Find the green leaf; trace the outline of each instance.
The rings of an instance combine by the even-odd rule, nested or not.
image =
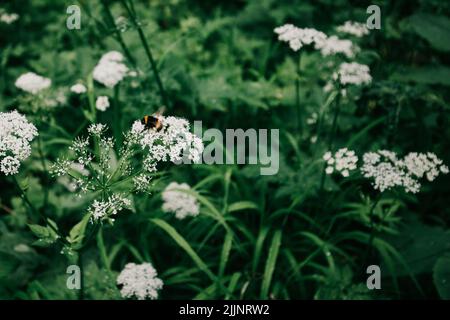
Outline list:
[[[450,300],[450,255],[445,255],[438,259],[433,269],[433,280],[439,294],[442,299]]]
[[[419,13],[421,14],[415,14],[408,18],[409,24],[413,31],[423,38],[427,40],[433,48],[444,51],[450,51],[450,19],[444,16],[438,15]]]
[[[450,68],[442,65],[438,65],[434,66],[429,66],[409,68],[403,68],[391,76],[391,80],[399,81],[404,82],[411,82],[431,85],[436,84],[450,86]]]
[[[89,213],[83,217],[81,221],[74,226],[70,231],[69,233],[69,237],[67,239],[72,245],[73,250],[74,249],[78,249],[82,244],[83,240],[85,236],[86,227],[87,227],[90,217]]]
[[[270,286],[276,263],[278,257],[279,249],[281,244],[282,234],[281,229],[275,232],[272,240],[264,272],[262,285],[261,292],[261,299],[267,299],[268,297]]]
[[[248,201],[241,201],[237,202],[230,204],[228,208],[228,212],[232,212],[246,210],[251,209],[258,210],[258,206],[254,202]]]
[[[33,225],[28,225],[30,229],[35,236],[39,238],[38,240],[33,243],[33,245],[44,247],[50,246],[51,244],[55,243],[59,236],[58,235],[50,226],[43,227],[43,226],[32,224]],[[49,219],[49,223],[53,223],[52,225],[55,223]]]
[[[42,226],[35,224],[31,224],[29,225],[28,225],[30,229],[36,237],[40,238],[44,238],[49,236],[49,231],[47,227]]]
[[[232,246],[233,240],[233,236],[231,233],[227,233],[225,237],[224,243],[221,255],[219,270],[219,276],[221,277],[224,275],[225,269],[229,256]]]

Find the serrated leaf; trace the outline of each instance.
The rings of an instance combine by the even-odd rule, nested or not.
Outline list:
[[[88,224],[90,217],[89,213],[83,217],[81,221],[74,226],[70,231],[69,233],[69,237],[66,239],[73,245],[71,246],[75,249],[80,245],[81,245],[85,235],[85,231]]]
[[[49,236],[49,231],[46,227],[34,224],[29,224],[31,225],[28,225],[33,234],[39,238],[44,238]]]

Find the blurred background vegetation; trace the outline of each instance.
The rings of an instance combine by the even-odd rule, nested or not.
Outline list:
[[[92,243],[85,257],[86,299],[119,299],[114,277],[127,261],[152,261],[164,282],[161,299],[242,299],[268,298],[277,299],[450,299],[450,207],[450,176],[443,176],[414,196],[393,192],[377,205],[376,257],[370,263],[382,266],[382,290],[368,291],[365,284],[367,276],[363,256],[369,231],[368,215],[375,196],[367,181],[327,180],[325,192],[316,191],[321,175],[319,160],[327,149],[316,121],[305,122],[324,111],[324,122],[329,124],[331,116],[327,110],[329,95],[322,90],[330,76],[330,70],[318,52],[306,50],[301,58],[300,98],[304,122],[304,130],[297,130],[295,103],[296,55],[276,39],[273,28],[286,23],[315,28],[330,35],[346,20],[366,22],[368,5],[375,4],[381,8],[382,26],[361,40],[358,61],[370,65],[373,83],[344,99],[336,140],[337,145],[351,147],[360,152],[388,147],[400,153],[433,151],[449,165],[450,161],[449,91],[450,81],[450,2],[435,0],[358,1],[336,0],[247,0],[219,1],[148,0],[134,2],[139,19],[158,66],[168,99],[167,114],[203,121],[204,128],[280,128],[280,172],[273,176],[259,176],[259,167],[247,165],[177,166],[155,184],[153,196],[135,198],[136,212],[122,217],[104,233],[112,273],[103,269],[97,247]],[[81,30],[67,30],[66,25],[68,1],[21,0],[1,2],[0,7],[20,15],[18,22],[11,25],[0,24],[0,112],[18,106],[31,117],[39,114],[32,102],[22,100],[14,82],[21,73],[32,71],[53,79],[52,90],[66,90],[79,79],[86,79],[102,54],[110,50],[124,51],[119,42],[123,40],[134,59],[127,62],[142,71],[142,76],[127,81],[120,93],[124,127],[164,105],[137,31],[119,1],[106,1],[117,26],[113,26],[102,1],[78,1],[81,11]],[[0,184],[0,297],[7,299],[74,299],[78,295],[65,287],[68,261],[58,247],[40,248],[31,245],[35,240],[27,225],[40,219],[27,215],[25,206],[7,178],[1,176]],[[79,221],[89,200],[75,197],[62,186],[44,177],[38,155],[34,154],[27,164],[28,193],[35,203],[42,206],[43,192],[49,191],[49,206],[42,209],[64,230]],[[220,211],[235,236],[231,241],[224,225],[204,214],[194,219],[179,221],[161,211],[160,191],[171,180],[190,183],[202,196],[202,211]],[[73,97],[47,113],[71,138],[86,128],[82,100]],[[50,128],[43,135],[45,153],[49,164],[63,151],[58,130]],[[150,217],[163,219],[176,230],[176,234],[168,232],[149,222]],[[100,115],[100,122],[111,123],[112,115],[107,112]],[[401,111],[395,128],[393,124],[398,107]],[[182,237],[193,251],[187,250],[178,237]],[[109,94],[108,90],[98,87],[95,92]],[[20,244],[27,244],[27,250],[20,250]]]

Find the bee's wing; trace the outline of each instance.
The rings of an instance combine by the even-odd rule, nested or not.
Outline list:
[[[155,115],[161,115],[161,117],[166,110],[166,107],[165,106],[161,106],[154,114]]]

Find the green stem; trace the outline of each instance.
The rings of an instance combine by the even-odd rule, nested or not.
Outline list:
[[[21,188],[19,183],[16,177],[13,175],[12,177],[16,187],[20,193],[21,198],[22,198],[29,208],[31,212],[35,214],[40,215],[39,211],[34,207],[28,198],[26,194],[22,188]],[[46,220],[45,217],[44,220]]]
[[[134,68],[136,68],[136,61],[129,50],[124,41],[120,31],[117,27],[114,19],[110,9],[106,0],[101,0],[101,2],[104,8],[105,8],[106,16],[108,20],[110,25],[113,27],[116,38],[120,45],[127,58]]]
[[[40,157],[41,164],[43,168],[44,176],[43,182],[44,186],[44,211],[47,207],[48,203],[49,190],[48,192],[48,172],[43,151],[42,145],[41,136],[38,136],[37,140],[38,142],[38,150]]]
[[[299,135],[301,136],[302,132],[303,125],[302,124],[302,114],[300,108],[300,83],[301,63],[301,50],[298,54],[298,60],[296,66],[296,78],[295,82],[296,92],[296,100],[297,120],[297,127]]]
[[[114,135],[116,142],[115,147],[116,145],[116,152],[118,152],[120,147],[122,144],[122,130],[121,125],[122,121],[121,116],[121,110],[119,100],[119,87],[117,84],[114,88],[114,92],[113,111],[113,117]]]
[[[225,174],[224,185],[224,192],[223,203],[223,207],[222,211],[224,215],[225,215],[228,210],[228,206],[229,192],[231,180],[232,170],[230,169],[228,169]]]
[[[368,240],[366,253],[364,258],[364,262],[363,266],[367,266],[366,265],[368,261],[371,257],[373,249],[373,242],[375,235],[375,227],[373,219],[374,215],[374,212],[375,208],[381,199],[382,197],[382,193],[379,193],[376,199],[372,205],[369,213],[370,233],[369,240]]]
[[[143,46],[147,57],[149,61],[155,77],[157,84],[163,103],[167,107],[169,107],[168,101],[165,90],[158,71],[156,63],[154,59],[147,41],[144,34],[141,26],[137,19],[136,15],[134,13],[127,4],[125,0],[120,0],[127,11],[134,25],[138,31],[139,37]]]
[[[97,233],[97,247],[98,247],[101,260],[105,268],[108,272],[111,272],[110,264],[108,258],[106,248],[104,243],[103,234],[103,226],[100,226],[100,227]]]
[[[332,152],[333,145],[336,134],[337,129],[338,119],[340,111],[340,99],[341,95],[340,91],[341,89],[339,85],[338,88],[338,94],[336,97],[336,101],[334,113],[331,130],[330,131],[328,139],[327,147],[329,148],[326,150]],[[322,171],[320,185],[319,189],[319,193],[322,193],[324,186],[326,176],[326,172],[325,172],[327,165],[325,162]]]
[[[16,177],[13,175],[12,177],[16,187],[18,190],[22,199],[26,204],[29,208],[32,213],[41,217],[50,228],[58,235],[58,241],[59,241],[63,244],[67,243],[56,228],[51,224],[47,222],[47,217],[44,215],[35,207],[33,205],[26,194],[24,190],[21,188],[19,183]]]
[[[338,90],[339,90],[338,94],[336,98],[336,102],[333,119],[332,126],[328,139],[328,151],[331,151],[333,147],[334,139],[336,135],[336,132],[338,123],[338,119],[340,112],[340,99],[341,95],[340,90],[341,90],[339,86]]]

